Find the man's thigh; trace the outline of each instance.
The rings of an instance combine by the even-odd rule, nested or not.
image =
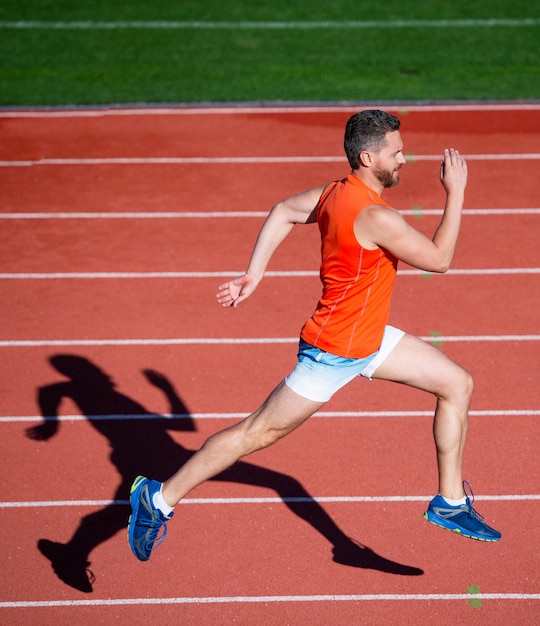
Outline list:
[[[402,383],[426,391],[437,394],[463,377],[465,370],[434,346],[410,334],[405,334],[385,360],[374,372],[372,378]]]
[[[326,403],[311,400],[301,396],[291,389],[282,381],[272,392],[260,408],[243,421],[250,432],[257,431],[263,432],[272,430],[280,432],[282,436],[290,432],[299,426],[321,408]]]

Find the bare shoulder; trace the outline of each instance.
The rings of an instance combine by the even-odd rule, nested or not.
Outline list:
[[[387,225],[397,221],[403,221],[401,214],[396,210],[391,207],[382,205],[374,204],[367,207],[360,212],[357,218],[357,221],[362,222],[362,221],[385,224]]]
[[[310,223],[316,221],[316,216],[314,212],[323,191],[325,187],[319,187],[302,192],[288,198],[277,205],[289,215],[289,221],[297,223]]]
[[[368,249],[375,249],[383,244],[392,233],[395,236],[399,235],[406,223],[400,213],[391,207],[375,204],[364,208],[357,216],[354,227],[356,237],[360,245]]]

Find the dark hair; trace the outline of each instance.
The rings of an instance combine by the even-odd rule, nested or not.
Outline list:
[[[362,151],[367,150],[378,151],[385,143],[386,139],[385,137],[386,133],[399,130],[400,126],[400,120],[396,117],[390,114],[380,110],[364,110],[352,116],[348,121],[345,128],[344,147],[350,166],[354,171],[360,167],[359,155]]]

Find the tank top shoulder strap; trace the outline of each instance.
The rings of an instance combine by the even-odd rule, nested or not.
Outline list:
[[[318,205],[320,208],[320,206],[325,200],[331,192],[341,181],[336,180],[329,183],[325,186],[318,201]]]

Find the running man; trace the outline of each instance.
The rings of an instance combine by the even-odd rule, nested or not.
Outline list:
[[[296,367],[272,392],[260,408],[240,422],[209,437],[202,447],[164,484],[139,475],[133,483],[130,497],[132,509],[127,536],[134,555],[143,562],[149,559],[153,548],[164,538],[175,505],[199,484],[222,472],[244,456],[274,444],[317,412],[338,390],[358,376],[393,381],[427,391],[436,397],[433,431],[438,465],[438,492],[423,515],[428,521],[467,537],[490,542],[499,541],[501,533],[487,525],[473,507],[474,497],[468,483],[461,478],[469,407],[474,385],[470,374],[432,345],[387,324],[391,297],[399,260],[427,272],[447,272],[456,248],[468,175],[466,162],[457,149],[445,148],[439,177],[446,194],[444,212],[432,240],[413,228],[380,197],[384,190],[399,183],[399,169],[405,164],[399,119],[381,110],[366,110],[352,116],[346,124],[344,147],[352,171],[343,179],[293,196],[275,205],[261,228],[245,274],[218,287],[217,301],[224,307],[235,307],[254,293],[272,256],[296,224],[319,223],[322,259],[320,271],[323,290],[315,312],[302,328]]]

